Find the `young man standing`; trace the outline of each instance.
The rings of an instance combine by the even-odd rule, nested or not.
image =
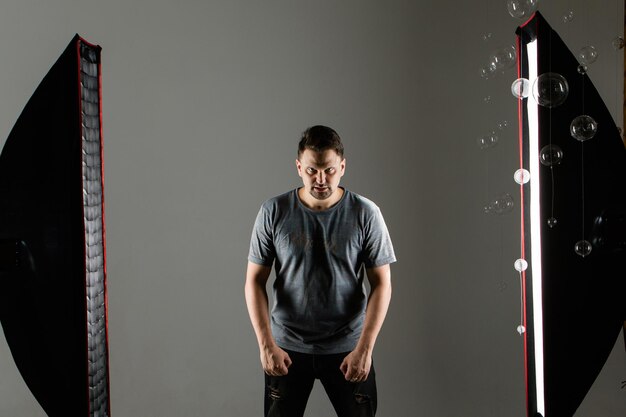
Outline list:
[[[265,416],[302,417],[315,380],[319,378],[339,417],[374,416],[377,404],[375,376],[372,360],[372,351],[386,314],[391,296],[391,277],[389,264],[396,261],[391,241],[380,210],[373,202],[338,185],[346,166],[340,136],[330,127],[314,126],[304,132],[298,147],[297,170],[304,186],[266,201],[258,212],[251,239],[245,287],[247,307],[259,346],[261,363],[265,374]],[[276,277],[273,288],[274,302],[270,318],[266,285],[273,263]],[[372,288],[368,298],[364,286],[365,274]]]

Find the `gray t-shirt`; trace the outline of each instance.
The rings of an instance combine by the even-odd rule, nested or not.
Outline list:
[[[308,208],[302,203],[296,189],[263,202],[256,219],[252,235],[248,260],[254,263],[270,266],[274,263],[276,278],[273,287],[274,303],[271,314],[271,326],[273,335],[278,345],[284,348],[304,353],[330,354],[351,351],[356,345],[361,334],[367,298],[364,286],[365,268],[385,265],[396,261],[390,237],[380,210],[372,201],[346,190],[340,201],[332,207],[323,211],[315,211]]]

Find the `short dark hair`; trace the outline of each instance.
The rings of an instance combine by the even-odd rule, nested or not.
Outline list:
[[[340,137],[335,130],[329,127],[321,125],[318,125],[307,128],[303,133],[298,146],[298,159],[307,148],[316,152],[322,152],[331,149],[337,152],[341,159],[343,159],[344,151],[343,145]]]

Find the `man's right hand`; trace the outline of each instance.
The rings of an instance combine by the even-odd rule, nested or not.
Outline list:
[[[275,345],[271,347],[266,347],[261,349],[260,357],[263,369],[265,373],[271,376],[282,376],[288,374],[288,369],[292,362],[287,352],[286,352],[279,347]]]

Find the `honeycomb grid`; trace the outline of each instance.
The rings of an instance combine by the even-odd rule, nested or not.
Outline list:
[[[90,417],[109,417],[108,358],[106,315],[106,299],[103,218],[103,200],[101,155],[99,78],[99,67],[97,49],[81,42],[80,47],[80,91],[81,115],[83,203],[85,242],[85,267],[87,319],[88,371],[89,403]]]

